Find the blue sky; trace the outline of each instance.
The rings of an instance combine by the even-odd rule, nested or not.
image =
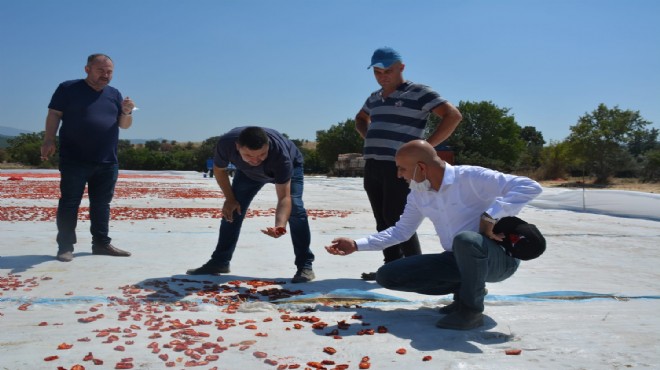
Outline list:
[[[378,88],[368,64],[373,50],[384,45],[400,50],[406,65],[404,78],[430,86],[457,106],[460,101],[489,101],[510,111],[520,126],[535,126],[548,142],[564,140],[579,117],[596,109],[599,103],[637,111],[656,128],[660,128],[660,1],[560,0],[451,0],[398,1],[386,0],[281,0],[99,1],[62,0],[58,1],[0,0],[0,125],[32,131],[43,131],[48,102],[57,85],[64,80],[83,78],[86,56],[99,51],[110,55],[116,64],[112,84],[138,105],[133,127],[120,133],[120,138],[200,141],[241,125],[260,125],[275,128],[293,138],[314,140],[316,132],[355,116],[370,92]]]

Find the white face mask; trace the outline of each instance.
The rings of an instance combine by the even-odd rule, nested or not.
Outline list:
[[[409,184],[409,188],[414,191],[430,191],[431,189],[431,184],[429,180],[427,179],[425,175],[425,180],[421,182],[417,182],[414,180],[416,173],[417,165],[416,165],[413,173],[413,177],[411,179]]]

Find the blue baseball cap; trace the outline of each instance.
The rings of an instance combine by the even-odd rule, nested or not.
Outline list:
[[[402,60],[401,55],[395,50],[389,47],[384,47],[376,50],[373,54],[371,59],[371,63],[368,69],[372,67],[388,68],[396,62],[401,62]]]

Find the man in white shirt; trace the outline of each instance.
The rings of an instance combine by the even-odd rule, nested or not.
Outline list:
[[[506,174],[477,166],[452,166],[440,159],[432,146],[424,140],[413,140],[401,146],[395,157],[398,176],[409,182],[411,190],[403,213],[395,226],[361,239],[336,238],[326,249],[330,254],[347,255],[357,251],[369,251],[380,250],[410,238],[427,216],[432,222],[445,252],[437,254],[424,254],[393,261],[382,266],[377,273],[377,282],[385,288],[434,295],[454,294],[454,302],[439,311],[446,315],[435,324],[440,328],[466,330],[483,326],[485,283],[502,281],[510,277],[517,269],[520,261],[508,255],[498,243],[504,239],[504,234],[495,234],[492,229],[499,218],[516,215],[529,202],[541,193],[542,189],[538,183],[528,178]]]

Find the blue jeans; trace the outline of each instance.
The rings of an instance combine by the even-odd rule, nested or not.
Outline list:
[[[453,293],[463,305],[474,311],[483,312],[484,308],[485,282],[500,282],[513,275],[519,266],[520,261],[507,255],[502,248],[494,241],[476,232],[465,231],[456,235],[453,241],[453,252],[445,252],[438,254],[426,254],[404,258],[384,265],[377,271],[377,282],[384,287],[390,289],[432,295],[443,295]]]
[[[56,222],[58,231],[56,240],[60,251],[73,251],[77,239],[75,230],[77,224],[79,207],[84,193],[85,188],[87,184],[90,207],[90,229],[93,245],[102,245],[109,244],[112,239],[108,237],[110,213],[110,206],[118,176],[118,163],[96,163],[82,162],[64,158],[60,158],[59,168],[61,176],[60,188],[61,196],[58,203]]]
[[[232,183],[232,190],[237,201],[240,205],[243,214],[234,214],[233,222],[229,222],[222,218],[218,240],[215,251],[212,255],[210,263],[215,266],[228,266],[234,253],[246,213],[251,202],[258,192],[266,184],[250,179],[242,171],[237,170]],[[311,268],[314,260],[314,255],[310,249],[311,237],[307,213],[303,203],[303,167],[294,167],[291,182],[291,194],[292,206],[290,217],[288,221],[295,257],[295,264],[298,269],[305,268]]]

